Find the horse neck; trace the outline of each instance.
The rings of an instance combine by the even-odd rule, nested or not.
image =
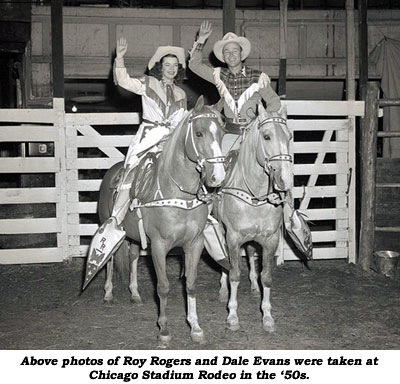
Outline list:
[[[197,165],[188,159],[185,153],[185,139],[188,126],[188,119],[186,118],[175,130],[165,146],[157,164],[157,176],[159,181],[159,185],[165,198],[182,197],[187,197],[190,195],[179,190],[177,184],[181,186],[185,191],[189,191],[195,193],[199,184],[199,174],[195,167]]]
[[[265,173],[264,168],[257,162],[257,150],[258,134],[257,126],[253,125],[248,132],[240,148],[238,158],[228,182],[230,185],[227,186],[246,190],[251,189],[251,191],[257,194],[266,192],[269,188],[269,178]]]

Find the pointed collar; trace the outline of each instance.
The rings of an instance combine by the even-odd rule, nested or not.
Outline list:
[[[246,67],[244,64],[242,68],[237,74],[233,74],[231,71],[227,70],[229,71],[229,75],[234,77],[239,75],[240,74],[245,77],[246,77]]]

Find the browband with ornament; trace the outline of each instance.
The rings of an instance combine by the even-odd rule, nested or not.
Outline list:
[[[285,119],[278,117],[273,117],[262,121],[260,124],[261,125],[272,122],[277,123],[283,124],[285,125],[287,124],[286,119]]]

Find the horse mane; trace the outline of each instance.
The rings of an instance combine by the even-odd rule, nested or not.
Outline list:
[[[256,143],[258,131],[258,118],[254,118],[249,124],[249,127],[241,144],[240,148],[235,165],[232,168],[230,173],[226,179],[225,185],[228,186],[234,181],[236,172],[241,172],[239,168],[239,164],[243,163],[243,168],[247,169],[253,165],[252,161],[255,157],[256,153],[254,149],[254,143]]]
[[[179,143],[178,139],[187,125],[187,122],[191,113],[190,112],[181,120],[175,128],[173,132],[168,137],[163,149],[162,153],[160,157],[162,159],[161,162],[165,167],[170,168],[172,161],[176,148]]]

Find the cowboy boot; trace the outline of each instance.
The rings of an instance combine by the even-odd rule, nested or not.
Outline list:
[[[225,269],[228,270],[231,268],[228,253],[226,249],[226,243],[219,224],[217,220],[210,215],[209,216],[205,228],[203,232],[205,240],[204,244],[207,251],[213,259]]]
[[[106,263],[116,251],[122,243],[126,236],[126,232],[118,226],[117,219],[114,217],[110,217],[107,221],[102,224],[95,233],[90,246],[87,259],[86,274],[83,287],[83,291],[97,273]]]

